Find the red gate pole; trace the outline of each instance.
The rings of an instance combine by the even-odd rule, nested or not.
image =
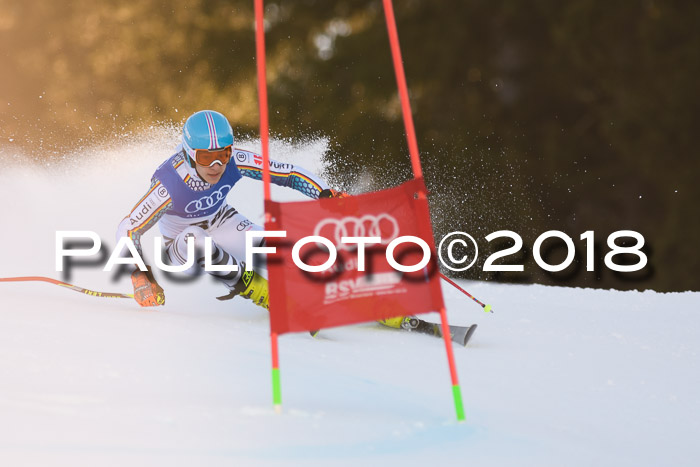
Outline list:
[[[422,172],[415,131],[413,122],[403,64],[401,54],[392,2],[391,0],[383,0],[386,21],[396,78],[400,97],[405,128],[414,177],[415,178],[422,178]],[[463,405],[453,352],[446,312],[444,306],[440,310],[442,333],[445,342],[452,384],[452,390],[457,418],[460,422],[465,420]],[[419,193],[419,197],[425,199],[426,193]]]
[[[395,72],[400,98],[404,123],[414,177],[419,178],[423,177],[414,125],[410,105],[405,75],[398,37],[392,2],[391,0],[383,0],[386,21]]]
[[[264,13],[263,0],[255,0],[256,32],[256,55],[259,105],[260,123],[260,133],[262,149],[263,163],[262,179],[264,190],[264,201],[270,201],[270,188],[269,153],[269,131],[268,104],[266,84],[265,42],[264,35]],[[269,214],[266,210],[265,215],[265,222],[269,222]]]
[[[264,200],[266,204],[270,199],[270,182],[271,184],[269,165],[269,128],[265,54],[264,29],[264,11],[263,0],[255,0],[256,36],[256,54],[260,123],[260,133],[263,161],[262,181],[263,181]],[[281,412],[281,385],[279,367],[278,336],[276,332],[271,332],[272,383],[273,405],[276,412]],[[270,214],[265,206],[265,228],[270,229]]]

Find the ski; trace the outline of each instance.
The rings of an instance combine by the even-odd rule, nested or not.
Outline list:
[[[435,323],[431,323],[414,317],[405,317],[401,325],[402,330],[431,335],[438,337],[442,337],[441,329],[441,325]],[[449,325],[450,337],[452,341],[466,347],[477,327],[477,323],[469,326],[463,326]],[[308,332],[312,337],[316,338],[320,330],[313,330]]]
[[[431,323],[414,317],[409,317],[402,324],[402,329],[435,336],[438,337],[442,337],[441,325],[435,323]],[[449,325],[450,335],[452,341],[461,345],[466,346],[478,326],[474,324],[469,326],[461,326]]]

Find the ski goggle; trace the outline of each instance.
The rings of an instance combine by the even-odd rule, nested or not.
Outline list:
[[[204,149],[195,149],[193,158],[196,163],[201,166],[210,167],[218,162],[221,165],[226,165],[230,160],[232,152],[232,146],[229,145],[223,148],[219,148],[210,150]]]

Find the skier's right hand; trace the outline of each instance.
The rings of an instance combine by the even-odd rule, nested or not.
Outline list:
[[[134,299],[143,307],[147,307],[163,305],[165,302],[164,290],[159,286],[149,268],[147,271],[141,271],[140,269],[136,269],[131,276],[132,282],[134,289]]]

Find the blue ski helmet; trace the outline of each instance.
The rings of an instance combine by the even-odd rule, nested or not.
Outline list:
[[[203,110],[195,113],[188,118],[183,127],[183,135],[182,140],[183,148],[187,154],[190,165],[194,166],[195,150],[200,149],[218,149],[233,145],[234,139],[232,128],[229,122],[225,116],[218,112],[210,110]]]

